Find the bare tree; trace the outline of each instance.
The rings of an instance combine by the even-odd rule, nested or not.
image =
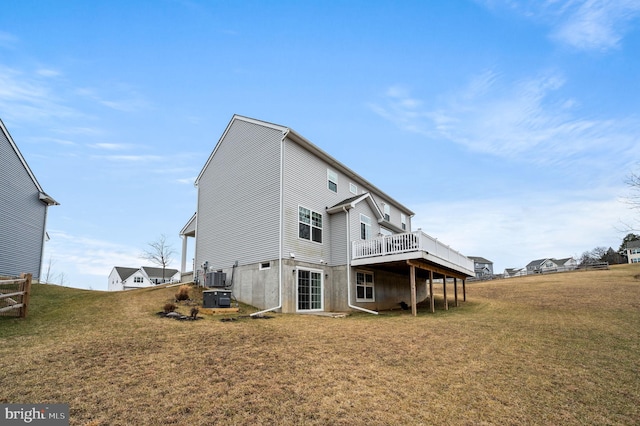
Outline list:
[[[640,209],[640,172],[638,173],[631,173],[627,178],[625,183],[630,187],[631,191],[630,195],[627,198],[628,202],[632,205],[633,208]]]
[[[165,280],[165,270],[169,264],[174,260],[172,256],[176,253],[171,245],[167,243],[166,237],[163,233],[156,241],[148,243],[149,249],[145,250],[140,257],[154,263],[162,268],[162,275],[163,283]]]

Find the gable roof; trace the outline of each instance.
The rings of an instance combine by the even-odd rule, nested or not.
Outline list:
[[[493,264],[493,262],[482,257],[476,256],[467,256],[467,257],[475,262],[480,263],[484,263]]]
[[[204,172],[207,168],[218,149],[222,140],[223,140],[233,124],[237,120],[259,125],[273,129],[282,132],[282,139],[288,138],[324,161],[350,178],[363,184],[377,194],[387,199],[410,216],[414,216],[415,213],[385,193],[375,186],[311,142],[290,128],[280,125],[235,114],[234,114],[211,154],[195,181],[193,185],[197,186]]]
[[[400,233],[404,232],[403,230],[385,219],[384,214],[369,192],[348,198],[337,204],[331,207],[326,208],[327,213],[332,214],[340,212],[344,209],[349,210],[355,207],[355,205],[363,201],[367,201],[377,218],[377,222],[386,227]]]
[[[192,215],[192,216],[189,220],[184,226],[181,230],[179,234],[181,236],[187,235],[188,236],[195,236],[195,223],[197,215],[197,212]]]
[[[0,120],[0,130],[5,136],[9,143],[9,144],[16,154],[18,158],[39,192],[39,199],[49,206],[54,205],[58,205],[60,204],[47,194],[45,193],[20,151],[1,119]]]
[[[542,258],[544,259],[539,259],[531,261],[526,267],[528,268],[531,267],[535,266],[539,266],[547,260],[550,258]]]
[[[163,269],[158,267],[150,267],[144,266],[140,268],[148,277],[163,277]],[[164,268],[164,274],[165,278],[170,277],[178,273],[178,269],[174,269]]]
[[[114,267],[117,273],[121,280],[125,280],[139,270],[138,268],[120,267]]]

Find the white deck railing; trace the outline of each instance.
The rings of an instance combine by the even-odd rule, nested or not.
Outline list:
[[[454,264],[462,267],[470,271],[474,271],[474,265],[473,261],[462,254],[421,231],[418,231],[410,233],[406,233],[380,237],[369,240],[352,242],[352,259],[356,259],[412,252],[416,252],[423,251]]]

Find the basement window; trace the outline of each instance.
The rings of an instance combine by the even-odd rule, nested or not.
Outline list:
[[[259,270],[265,270],[270,269],[271,265],[271,263],[269,262],[261,262],[260,265]]]
[[[373,274],[369,272],[357,271],[356,274],[356,301],[363,302],[371,302],[375,301],[374,292],[374,285]]]

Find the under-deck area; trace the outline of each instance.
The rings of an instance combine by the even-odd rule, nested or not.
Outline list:
[[[466,278],[474,276],[473,261],[421,231],[386,236],[364,241],[353,241],[351,267],[365,266],[368,268],[389,271],[408,278],[408,284],[410,285],[412,314],[417,316],[417,303],[416,288],[424,284],[431,312],[435,312],[434,299],[434,282],[440,281],[443,287],[444,301],[444,307],[448,310],[449,306],[447,294],[448,283],[453,282],[454,306],[459,306],[458,289],[458,280],[462,285],[462,299],[466,302]]]

